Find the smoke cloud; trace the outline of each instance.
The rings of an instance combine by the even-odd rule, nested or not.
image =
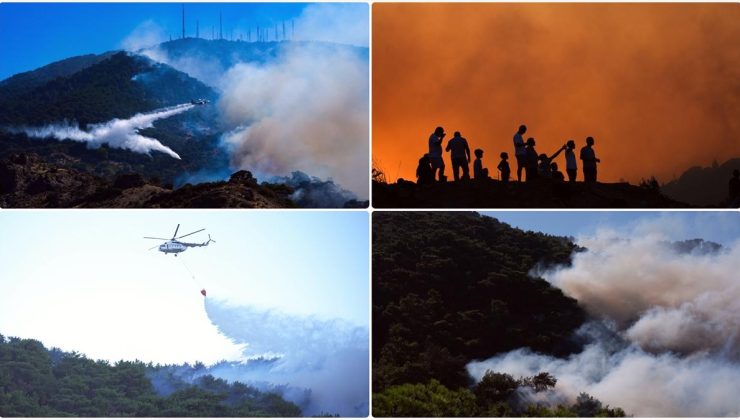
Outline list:
[[[209,298],[205,300],[206,311],[212,323],[237,345],[243,345],[248,367],[251,363],[259,368],[242,369],[238,366],[222,366],[209,373],[227,380],[236,380],[252,384],[287,384],[286,390],[293,390],[283,396],[303,406],[303,415],[313,415],[324,413],[364,417],[368,415],[369,370],[368,364],[369,356],[368,348],[369,334],[366,328],[352,326],[340,320],[323,320],[312,317],[288,315],[275,310],[266,310],[251,306],[232,306]],[[308,389],[311,393],[295,392],[300,388]]]
[[[489,168],[496,165],[494,158],[502,151],[513,152],[512,137],[520,123],[528,126],[527,136],[536,137],[538,152],[552,154],[570,138],[582,147],[586,136],[594,136],[596,155],[600,158],[599,177],[611,183],[624,179],[634,184],[653,175],[664,183],[695,165],[709,166],[714,158],[721,162],[740,155],[740,94],[740,42],[740,9],[736,4],[560,3],[383,3],[373,6],[373,152],[376,158],[394,169],[402,161],[400,177],[413,180],[417,160],[426,150],[426,141],[436,126],[441,125],[450,133],[458,129],[473,147],[485,149]]]
[[[86,143],[88,148],[94,149],[106,144],[113,148],[126,149],[138,153],[149,154],[153,151],[162,152],[176,159],[180,159],[179,155],[174,151],[161,143],[156,139],[144,136],[137,132],[141,129],[152,127],[155,121],[173,116],[194,108],[192,104],[181,104],[176,106],[161,109],[146,113],[139,113],[128,119],[116,119],[103,123],[89,125],[87,130],[83,130],[77,124],[63,123],[56,123],[41,127],[23,127],[11,130],[11,131],[25,134],[30,137],[41,138],[53,138],[59,140],[71,140]]]
[[[479,380],[487,369],[517,375],[530,375],[543,370],[554,374],[559,380],[554,392],[546,397],[573,401],[579,392],[588,392],[608,404],[618,406],[637,416],[740,416],[740,402],[734,394],[740,386],[740,314],[740,241],[711,253],[708,247],[698,246],[693,250],[673,245],[659,232],[664,226],[652,230],[642,224],[626,239],[612,231],[602,230],[594,236],[578,240],[588,251],[573,254],[573,266],[534,272],[579,301],[596,321],[583,327],[579,333],[588,343],[583,352],[566,359],[558,359],[521,349],[483,361],[474,361],[468,365],[469,373]]]
[[[304,44],[286,47],[276,60],[265,64],[247,63],[237,64],[228,71],[223,80],[224,92],[218,104],[226,121],[236,128],[225,134],[223,140],[231,152],[232,166],[270,175],[283,176],[297,170],[325,179],[332,178],[340,185],[362,196],[367,194],[368,176],[368,67],[366,58],[344,46],[321,44]]]
[[[230,155],[230,170],[247,169],[265,182],[274,177],[290,177],[295,170],[332,182],[364,199],[368,197],[369,167],[368,161],[369,103],[368,6],[361,4],[316,4],[307,6],[295,21],[295,42],[280,42],[251,57],[247,54],[240,58],[237,53],[227,57],[214,50],[193,48],[186,54],[170,54],[162,47],[145,48],[139,52],[156,61],[165,63],[198,79],[219,91],[221,96],[217,104],[225,130],[221,143]]]
[[[151,47],[157,45],[166,40],[166,35],[165,30],[151,20],[147,20],[136,27],[121,43],[121,47],[128,51],[135,52],[143,48]]]

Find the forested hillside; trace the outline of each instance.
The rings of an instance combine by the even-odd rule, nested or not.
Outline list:
[[[7,338],[0,335],[0,417],[64,417],[68,416],[105,417],[287,417],[300,416],[300,408],[275,394],[261,392],[249,386],[236,382],[231,384],[208,375],[197,379],[194,387],[173,377],[169,387],[175,391],[163,396],[158,394],[147,376],[147,372],[157,371],[159,367],[138,362],[122,361],[112,364],[102,361],[95,361],[77,353],[68,353],[55,349],[48,350],[38,341],[29,339]]]
[[[473,213],[413,212],[375,212],[373,216],[373,413],[377,416],[395,415],[406,416],[549,415],[575,413],[577,407],[566,407],[538,412],[515,411],[512,399],[519,387],[543,391],[552,387],[557,380],[543,372],[538,386],[532,386],[536,378],[516,378],[491,372],[488,380],[475,385],[465,369],[467,362],[523,347],[542,353],[564,356],[580,349],[580,345],[572,340],[572,332],[585,321],[585,313],[576,302],[542,279],[528,276],[528,272],[538,264],[570,264],[570,254],[580,249],[569,239],[515,229],[492,218]],[[607,410],[599,415],[617,415],[621,412]]]
[[[27,91],[3,95],[0,99],[0,125],[39,125],[67,120],[74,121],[82,125],[107,121],[113,118],[127,118],[137,113],[187,102],[194,98],[215,98],[215,92],[200,82],[168,66],[154,62],[145,57],[120,52],[68,76],[58,77]]]

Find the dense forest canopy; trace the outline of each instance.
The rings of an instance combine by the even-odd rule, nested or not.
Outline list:
[[[163,368],[138,361],[121,361],[111,364],[104,361],[94,361],[78,353],[70,353],[55,349],[47,350],[39,341],[30,339],[6,338],[0,335],[0,417],[65,417],[69,416],[102,417],[293,417],[301,415],[299,407],[282,399],[278,394],[261,392],[254,388],[238,382],[229,383],[208,375],[200,377],[190,384],[173,377],[167,396],[160,395],[155,389],[147,374]]]
[[[557,380],[545,372],[539,376],[547,386],[533,387],[533,378],[516,378],[490,371],[492,385],[485,380],[474,385],[465,367],[468,362],[523,347],[542,353],[563,356],[580,350],[580,344],[573,339],[573,333],[586,319],[585,311],[575,301],[542,279],[528,275],[536,265],[570,265],[572,252],[582,251],[571,239],[515,229],[492,218],[473,213],[453,212],[375,212],[373,216],[373,274],[373,414],[377,416],[423,416],[532,415],[543,416],[578,413],[579,406],[564,406],[542,409],[522,407],[517,412],[512,399],[518,389],[543,390],[553,386]],[[594,410],[580,412],[593,415],[625,415],[621,410],[611,410],[594,401]],[[583,395],[581,403],[587,404],[591,396]],[[483,390],[488,385],[493,391]]]

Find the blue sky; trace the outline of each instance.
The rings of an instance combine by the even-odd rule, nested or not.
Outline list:
[[[611,229],[628,236],[649,230],[663,234],[671,240],[681,240],[699,238],[710,240],[726,245],[740,240],[740,212],[713,212],[709,211],[695,212],[686,211],[674,212],[630,211],[615,212],[611,211],[553,211],[549,212],[533,211],[488,211],[481,213],[498,219],[520,229],[539,231],[560,236],[591,236],[601,229]]]
[[[175,363],[200,360],[207,363],[241,356],[239,349],[218,333],[206,316],[199,289],[206,288],[209,298],[300,316],[314,316],[320,319],[342,319],[354,325],[368,327],[369,296],[368,217],[367,212],[223,211],[164,211],[0,211],[0,334],[42,340],[46,345],[83,352],[91,357],[110,360],[127,359]],[[216,242],[207,247],[190,249],[177,257],[147,250],[162,241],[144,240],[142,236],[171,237],[177,223],[181,224],[180,235],[205,227],[207,231],[183,239],[195,242],[205,241],[209,232]]]
[[[0,80],[17,73],[34,69],[54,61],[82,54],[99,53],[122,48],[124,40],[142,25],[154,26],[165,41],[171,35],[175,38],[181,35],[181,3],[1,3],[0,11]],[[214,26],[218,32],[219,11],[223,13],[224,38],[232,31],[245,33],[248,28],[258,26],[272,26],[292,19],[305,24],[297,27],[296,39],[303,32],[303,39],[320,39],[321,31],[326,30],[347,38],[346,42],[367,45],[368,7],[364,4],[257,3],[185,3],[186,17],[186,36],[195,36],[196,18],[199,22],[201,37],[210,37]],[[329,16],[337,16],[337,20],[343,20],[342,25],[323,15],[323,25],[311,18],[316,15],[309,12],[317,7],[334,10]],[[359,31],[360,35],[347,33],[348,30]],[[342,13],[336,13],[336,9],[341,9]]]

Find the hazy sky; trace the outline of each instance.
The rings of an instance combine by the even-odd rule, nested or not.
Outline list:
[[[175,39],[181,35],[181,3],[1,3],[0,11],[0,80],[20,72],[31,70],[55,61],[82,54],[99,53],[126,47],[128,41],[140,41],[144,39],[156,42],[167,41],[170,35]],[[223,14],[224,38],[240,33],[246,38],[247,30],[251,28],[253,35],[256,27],[279,25],[282,32],[282,21],[294,20],[296,39],[326,40],[368,46],[368,6],[363,4],[303,3],[185,3],[186,19],[186,36],[195,37],[197,19],[199,23],[200,36],[210,38],[214,29],[218,32],[219,12]],[[318,15],[323,17],[322,22],[315,22]]]
[[[740,8],[737,3],[711,4],[664,4],[421,3],[375,3],[373,7],[373,156],[394,182],[398,176],[412,180],[419,157],[427,151],[427,141],[436,126],[443,126],[451,139],[453,131],[461,131],[473,148],[485,150],[484,163],[496,178],[500,152],[506,151],[513,158],[512,136],[522,122],[530,128],[525,136],[537,139],[537,152],[552,154],[569,139],[574,139],[579,149],[587,136],[594,136],[596,154],[601,160],[600,179],[613,182],[623,179],[633,183],[653,175],[665,183],[693,165],[709,166],[715,158],[721,163],[740,154]],[[563,154],[556,161],[564,168]]]
[[[252,212],[210,211],[1,211],[0,220],[0,335],[40,339],[44,344],[82,352],[91,357],[111,360],[128,359],[161,362],[208,362],[241,357],[239,349],[218,333],[206,316],[200,289],[206,288],[208,297],[236,304],[275,309],[298,316],[314,315],[320,319],[343,319],[355,325],[368,327],[369,272],[368,257],[368,216],[366,212],[305,212],[278,211]],[[208,232],[216,242],[205,248],[191,248],[176,257],[147,249],[162,242],[142,239],[143,236],[171,237],[177,223],[181,224],[179,235],[203,228],[208,230],[183,239],[192,242],[206,241]]]
[[[725,245],[731,245],[740,239],[740,212],[714,211],[694,212],[690,211],[668,212],[626,211],[552,211],[548,212],[536,211],[488,211],[481,213],[498,219],[520,229],[538,231],[560,236],[582,237],[595,235],[599,230],[608,229],[629,237],[636,234],[658,233],[673,241],[699,238],[716,242]]]

